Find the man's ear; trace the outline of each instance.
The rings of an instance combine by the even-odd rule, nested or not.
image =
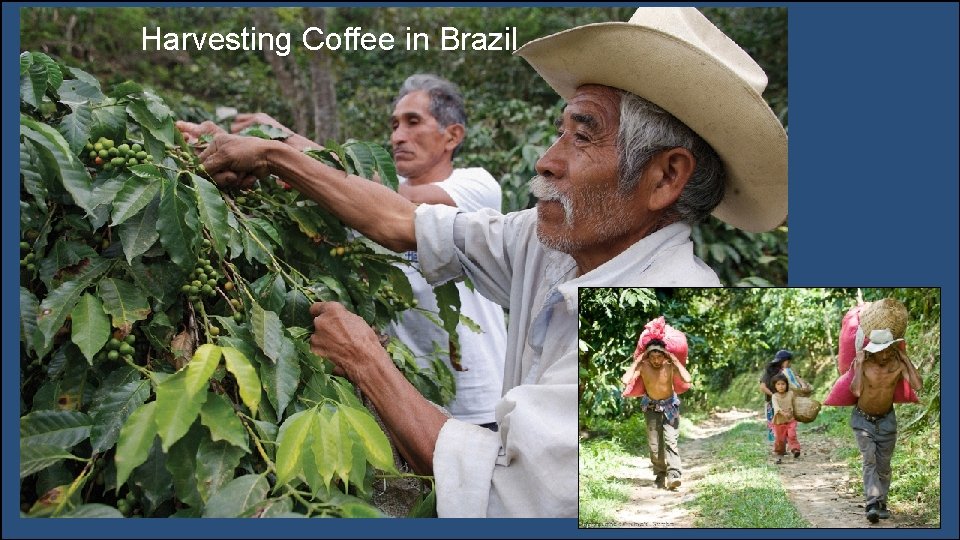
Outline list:
[[[692,175],[696,165],[696,159],[688,149],[678,147],[662,151],[651,158],[644,172],[652,176],[653,187],[648,203],[648,209],[655,211],[667,208],[675,203]]]
[[[459,124],[452,124],[444,128],[446,136],[445,145],[445,149],[451,152],[465,139],[465,129],[463,125]]]

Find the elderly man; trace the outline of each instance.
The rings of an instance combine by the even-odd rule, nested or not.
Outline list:
[[[398,192],[414,203],[443,204],[470,211],[486,208],[499,209],[501,205],[501,187],[484,168],[453,168],[453,158],[464,142],[467,117],[463,98],[456,85],[433,74],[415,74],[406,79],[399,90],[390,119],[392,129],[391,144],[398,173],[402,176]],[[453,417],[496,431],[495,406],[501,396],[506,340],[503,308],[462,284],[457,282],[461,303],[461,313],[479,325],[481,332],[475,332],[460,324],[457,328],[457,341],[451,340],[444,329],[421,313],[423,309],[438,315],[439,308],[433,289],[423,278],[418,268],[416,250],[405,253],[410,264],[400,266],[411,285],[419,310],[407,310],[401,314],[399,322],[393,323],[385,330],[410,348],[421,368],[428,367],[436,350],[450,351],[442,358],[455,377],[456,396],[447,406]],[[296,133],[264,113],[244,113],[237,116],[230,130],[236,133],[254,124],[269,124],[286,133],[285,143],[298,150],[320,148],[314,142]],[[201,134],[224,133],[221,129],[210,121],[200,125],[178,121],[177,126],[191,142]]]
[[[312,350],[336,363],[369,397],[396,438],[399,449],[419,472],[435,475],[439,516],[568,517],[577,516],[577,289],[590,286],[718,286],[715,273],[693,255],[689,224],[713,213],[734,225],[752,231],[770,229],[784,220],[786,209],[786,139],[784,130],[761,97],[766,77],[754,61],[693,8],[639,8],[628,23],[590,24],[531,42],[518,50],[568,103],[558,124],[559,138],[538,162],[531,192],[540,199],[536,208],[504,216],[490,210],[468,213],[443,205],[416,205],[384,187],[325,166],[279,142],[223,135],[216,138],[201,156],[205,168],[220,185],[242,184],[249,177],[274,173],[372,239],[395,251],[417,250],[423,274],[432,284],[468,276],[481,293],[510,309],[503,396],[496,409],[499,433],[448,418],[420,397],[393,366],[371,329],[337,303],[319,303],[310,308],[315,320]]]

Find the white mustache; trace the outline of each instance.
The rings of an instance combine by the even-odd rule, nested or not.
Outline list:
[[[532,177],[528,185],[529,192],[540,201],[557,201],[561,203],[564,209],[565,217],[565,221],[567,225],[573,225],[573,208],[572,201],[565,195],[560,192],[553,184],[549,182],[541,175],[537,175]]]

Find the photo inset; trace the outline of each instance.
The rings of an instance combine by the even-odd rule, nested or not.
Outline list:
[[[940,528],[940,388],[941,290],[934,288],[581,288],[579,294],[579,528]]]

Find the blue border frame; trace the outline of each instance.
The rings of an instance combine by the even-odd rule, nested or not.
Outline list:
[[[921,286],[942,288],[942,328],[947,358],[941,359],[944,381],[957,381],[958,275],[958,83],[958,4],[775,4],[789,6],[790,103],[793,108],[790,125],[790,286]],[[153,538],[176,537],[242,538],[266,537],[285,538],[335,537],[460,538],[505,537],[554,538],[760,538],[772,535],[768,530],[612,530],[578,529],[575,519],[535,520],[333,520],[329,521],[221,520],[27,520],[19,518],[18,467],[18,365],[10,359],[18,357],[18,304],[11,301],[19,286],[18,245],[19,240],[18,189],[12,179],[18,175],[18,89],[19,9],[27,4],[3,4],[3,268],[3,388],[3,538]],[[942,529],[783,530],[775,534],[784,539],[834,534],[852,538],[955,538],[960,536],[956,511],[958,475],[956,460],[941,462]],[[958,402],[956,392],[943,394],[941,446],[950,454],[957,451]],[[583,6],[577,3],[497,3],[483,6]],[[451,3],[377,3],[364,6],[447,6]],[[729,7],[733,3],[702,3]]]

